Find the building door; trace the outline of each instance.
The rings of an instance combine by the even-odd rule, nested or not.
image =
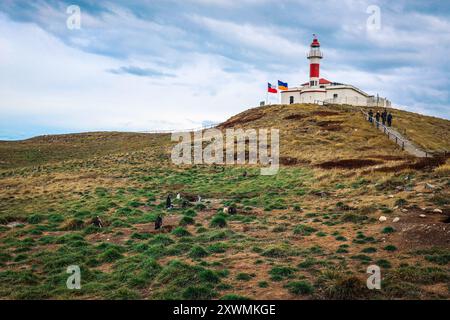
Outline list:
[[[293,104],[294,102],[294,96],[290,96],[290,104]]]

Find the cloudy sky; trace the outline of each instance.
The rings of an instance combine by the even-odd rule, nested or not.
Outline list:
[[[322,76],[334,81],[352,84],[370,93],[388,97],[395,105],[408,110],[450,119],[450,1],[396,0],[325,0],[321,1],[281,0],[135,0],[111,1],[1,0],[0,5],[0,139],[19,139],[41,134],[104,130],[140,131],[156,129],[193,128],[205,123],[222,121],[236,113],[255,106],[265,98],[266,83],[281,79],[293,87],[308,80],[308,64],[306,56],[313,32],[318,34],[325,57],[322,63]],[[81,29],[69,29],[67,7],[77,4],[81,10]],[[375,5],[381,9],[381,30],[367,29],[367,21],[371,14],[369,7]]]

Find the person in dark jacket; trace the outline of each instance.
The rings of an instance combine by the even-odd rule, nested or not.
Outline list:
[[[379,111],[377,111],[376,116],[375,116],[377,128],[379,127],[380,118],[381,116]]]
[[[381,116],[382,118],[382,124],[385,125],[386,125],[387,117],[387,111],[385,108]]]
[[[369,115],[369,119],[368,119],[370,123],[373,123],[373,112],[371,109],[368,114]]]
[[[391,113],[390,112],[387,116],[387,123],[388,127],[391,127],[392,125],[392,121],[393,117]]]

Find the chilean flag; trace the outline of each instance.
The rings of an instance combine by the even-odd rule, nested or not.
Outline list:
[[[271,93],[276,93],[278,92],[276,86],[271,85],[273,84],[268,83],[268,92]]]

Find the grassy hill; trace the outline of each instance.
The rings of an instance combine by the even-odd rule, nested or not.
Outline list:
[[[88,133],[41,136],[21,141],[0,141],[0,169],[7,168],[20,168],[20,167],[54,163],[61,161],[77,159],[84,159],[118,153],[123,153],[140,150],[151,145],[160,144],[160,140],[167,139],[168,135],[159,134],[125,133],[121,132],[96,132]]]
[[[215,165],[175,166],[170,161],[171,142],[169,135],[118,133],[96,133],[39,137],[25,141],[0,143],[0,297],[17,299],[36,298],[88,299],[97,298],[197,299],[238,298],[267,299],[388,299],[397,298],[448,299],[450,295],[449,181],[450,164],[446,158],[416,159],[404,152],[369,125],[356,108],[341,106],[290,105],[255,108],[237,115],[221,124],[219,128],[280,128],[281,169],[276,176],[261,176],[257,166],[223,166]],[[407,129],[406,135],[416,143],[430,150],[448,149],[449,121],[394,110],[395,122],[401,128],[422,128],[423,132]],[[372,263],[380,266],[383,279],[382,290],[371,291],[366,288],[366,267]],[[79,264],[82,271],[82,289],[77,291],[66,290],[66,267]],[[180,192],[183,199],[174,201],[173,210],[165,210],[165,201],[168,193],[175,195]],[[164,218],[164,231],[155,231],[153,222],[160,213]],[[98,215],[106,225],[98,229],[89,222]],[[237,215],[224,214],[223,208],[230,205],[237,206]],[[385,216],[388,221],[380,222],[379,216]],[[200,194],[202,203],[194,202]]]

